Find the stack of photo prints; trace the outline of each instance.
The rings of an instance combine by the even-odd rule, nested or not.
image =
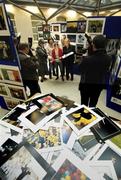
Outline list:
[[[117,180],[121,179],[121,173],[120,169],[121,165],[121,121],[117,119],[112,119],[98,108],[89,108],[84,105],[77,104],[73,101],[55,95],[50,93],[51,94],[39,95],[26,101],[22,104],[18,105],[3,117],[0,121],[0,179],[5,180],[3,179],[11,180],[15,179],[17,180],[21,179],[56,180],[66,179],[73,180]]]

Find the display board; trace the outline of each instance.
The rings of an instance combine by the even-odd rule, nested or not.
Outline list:
[[[14,107],[19,103],[27,98],[26,95],[25,89],[24,89],[21,75],[20,70],[20,65],[16,49],[14,45],[13,34],[10,22],[7,16],[7,15],[4,2],[2,1],[0,1],[0,97],[1,95],[0,106],[3,108],[10,109]]]

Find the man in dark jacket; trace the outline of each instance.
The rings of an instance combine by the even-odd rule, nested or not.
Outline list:
[[[107,75],[110,67],[111,62],[111,58],[107,55],[105,50],[106,42],[106,38],[102,35],[98,35],[94,37],[93,42],[93,51],[94,51],[93,55],[86,57],[81,64],[81,79],[80,81],[79,88],[81,96],[81,104],[84,104],[90,107],[95,107],[97,103],[101,92],[105,86],[106,84]]]
[[[23,83],[26,89],[26,86],[28,86],[30,90],[31,96],[35,94],[36,93],[41,93],[40,87],[38,83],[38,76],[37,69],[38,65],[36,64],[36,60],[35,62],[29,55],[28,56],[29,50],[28,44],[24,43],[21,43],[19,46],[19,56],[21,67],[21,73],[23,81]]]

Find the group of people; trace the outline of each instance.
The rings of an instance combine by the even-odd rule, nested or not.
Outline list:
[[[46,47],[43,40],[39,40],[37,50],[36,48],[36,53],[39,64],[39,76],[41,76],[41,82],[42,82],[47,79],[44,76],[49,74],[49,78],[52,79],[52,76],[56,76],[56,80],[60,78],[58,77],[61,76],[62,81],[64,81],[64,76],[66,76],[66,80],[69,80],[70,77],[73,81],[73,70],[74,56],[75,50],[74,46],[71,45],[69,39],[66,38],[62,40],[62,44],[60,46],[59,43],[56,41],[55,43],[54,40],[51,38],[49,38]],[[72,52],[72,54],[67,57],[62,56],[69,53]],[[61,74],[59,75],[59,69]],[[69,75],[70,73],[70,76]]]
[[[20,44],[19,47],[19,55],[21,66],[21,72],[23,80],[24,85],[29,87],[31,94],[32,95],[38,92],[41,92],[38,82],[38,72],[41,77],[41,81],[44,81],[46,79],[45,76],[48,73],[51,80],[53,74],[56,76],[56,81],[59,77],[59,73],[58,68],[60,68],[61,76],[63,82],[66,76],[66,80],[70,80],[69,79],[73,80],[73,67],[75,50],[73,46],[71,45],[70,44],[69,39],[65,38],[62,42],[61,48],[57,42],[54,42],[52,38],[50,38],[46,47],[45,48],[43,40],[39,40],[37,50],[36,48],[36,52],[37,60],[33,57],[30,58],[29,53],[29,49],[27,44]],[[80,71],[81,77],[79,85],[79,89],[81,97],[81,104],[84,104],[91,107],[95,107],[98,101],[101,91],[105,88],[107,77],[107,75],[110,70],[112,60],[107,54],[105,49],[106,47],[106,38],[102,35],[98,35],[93,38],[93,39],[91,43],[91,48],[93,51],[86,57],[85,57],[80,65]],[[66,55],[72,51],[71,55],[67,56]],[[49,66],[46,66],[48,62]]]

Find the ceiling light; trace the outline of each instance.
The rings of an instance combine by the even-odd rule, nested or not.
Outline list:
[[[7,4],[5,5],[7,12],[12,12],[10,13],[14,12],[14,8],[13,5]]]
[[[120,9],[114,9],[109,11],[112,12],[112,13],[118,11]]]
[[[91,16],[92,16],[92,12],[84,12],[83,15],[88,16],[86,17]]]
[[[40,13],[37,7],[35,6],[26,6],[25,9],[31,12],[36,14],[39,13]]]
[[[105,14],[106,12],[107,11],[103,11],[99,12],[99,14]]]
[[[67,17],[71,17],[71,18],[76,16],[78,14],[73,10],[68,10],[66,14],[67,14]]]

